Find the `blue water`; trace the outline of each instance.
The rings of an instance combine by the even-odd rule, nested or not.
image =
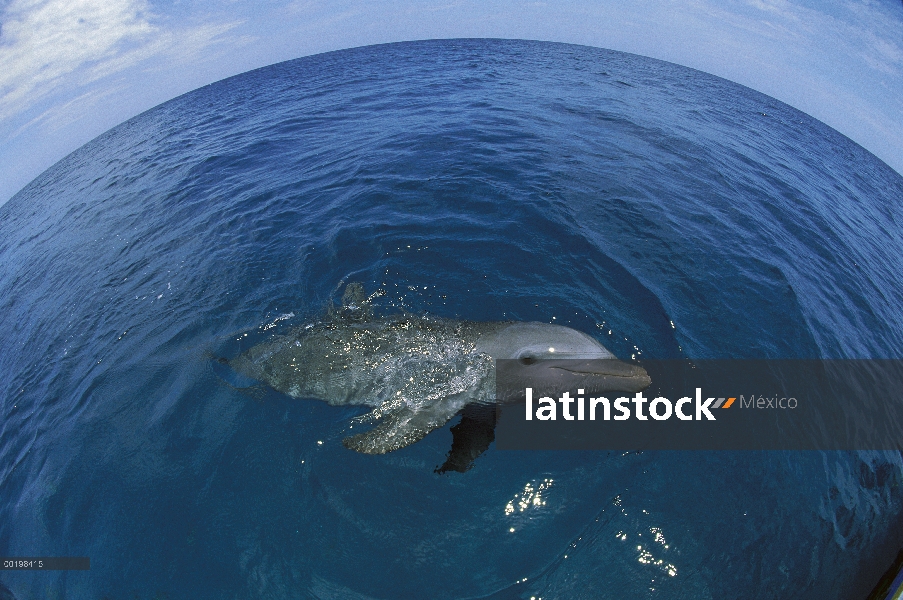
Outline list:
[[[568,325],[594,335],[621,358],[821,357],[901,358],[902,336],[903,177],[828,126],[767,96],[710,75],[646,58],[598,49],[537,42],[471,40],[406,43],[328,53],[259,69],[191,92],[123,123],[57,163],[0,209],[0,554],[90,556],[90,572],[2,572],[0,579],[22,600],[29,598],[812,598],[863,598],[903,542],[903,462],[898,452],[486,452],[467,473],[434,474],[452,443],[448,425],[412,446],[384,456],[359,455],[341,446],[353,409],[234,389],[211,357],[233,355],[273,334],[320,317],[349,280],[388,292],[376,305],[381,315],[405,311],[476,320],[536,320]]]

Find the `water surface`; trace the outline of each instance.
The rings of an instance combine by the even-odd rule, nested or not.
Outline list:
[[[621,358],[899,358],[903,342],[900,269],[903,179],[877,158],[818,121],[765,95],[704,73],[637,56],[591,48],[538,42],[469,40],[394,44],[324,54],[266,67],[191,92],[125,122],[60,161],[0,209],[0,482],[0,550],[9,555],[90,555],[91,572],[4,573],[1,580],[22,600],[28,598],[863,598],[903,542],[903,462],[898,454],[874,452],[514,452],[489,449],[466,474],[433,474],[451,445],[449,426],[394,454],[368,457],[342,448],[347,423],[359,410],[291,399],[272,391],[249,395],[232,387],[212,361],[320,316],[348,280],[386,291],[376,310],[475,320],[538,320],[570,326],[593,335]]]

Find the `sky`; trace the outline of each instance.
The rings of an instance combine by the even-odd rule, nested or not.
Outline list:
[[[805,112],[836,129],[903,174],[903,0],[553,0],[548,2],[517,0],[331,0],[327,2],[312,0],[0,0],[0,205],[54,163],[112,127],[167,100],[220,79],[274,63],[318,53],[371,44],[422,39],[472,37],[513,38],[567,42],[636,53],[705,71],[758,90]]]

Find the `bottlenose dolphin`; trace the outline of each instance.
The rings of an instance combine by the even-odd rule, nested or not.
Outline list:
[[[516,359],[517,372],[533,385],[539,395],[550,395],[583,387],[587,394],[613,390],[632,392],[647,388],[651,380],[643,368],[617,360],[614,355],[590,336],[567,327],[537,322],[474,322],[423,316],[399,315],[374,318],[361,299],[362,289],[348,285],[342,310],[322,322],[293,329],[288,333],[252,347],[228,363],[239,374],[256,379],[289,396],[322,400],[333,405],[366,405],[374,409],[351,424],[352,429],[372,421],[378,423],[372,429],[343,439],[345,447],[367,454],[382,454],[408,446],[441,427],[468,405],[510,401],[523,396],[518,382],[500,386],[497,398],[495,360]],[[460,470],[451,456],[442,470]]]

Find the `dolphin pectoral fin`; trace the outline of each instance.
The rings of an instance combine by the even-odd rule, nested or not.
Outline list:
[[[384,454],[405,447],[418,441],[427,435],[434,427],[426,427],[415,424],[415,414],[411,414],[411,410],[403,410],[386,417],[379,425],[366,432],[344,438],[343,445],[347,448],[365,454]]]
[[[486,451],[494,440],[494,433],[496,422],[496,406],[491,404],[474,403],[466,406],[462,412],[461,422],[451,428],[453,436],[453,443],[445,462],[433,471],[437,473],[444,473],[448,471],[465,472],[472,467],[476,458]]]
[[[457,396],[453,396],[436,405],[417,408],[406,406],[397,409],[384,415],[381,422],[374,428],[366,432],[344,438],[342,443],[346,448],[367,454],[384,454],[405,447],[422,439],[431,431],[445,425],[460,409],[463,403]]]

